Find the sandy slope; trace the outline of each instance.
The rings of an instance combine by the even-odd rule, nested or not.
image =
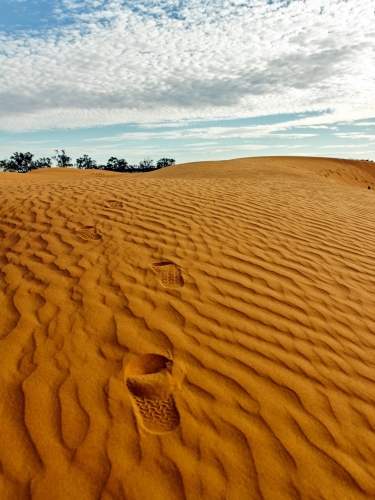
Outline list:
[[[21,175],[0,173],[0,500],[79,500],[134,500],[371,499],[375,498],[375,230],[375,190],[375,164],[339,160],[283,157],[247,159],[182,165],[149,174],[133,175],[55,170]]]

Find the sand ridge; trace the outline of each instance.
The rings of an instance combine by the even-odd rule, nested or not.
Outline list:
[[[373,311],[375,284],[375,192],[366,188],[375,183],[372,165],[344,160],[270,157],[183,165],[141,175],[81,172],[56,172],[24,174],[0,174],[0,416],[0,499],[7,499],[196,499],[370,499],[375,497],[375,321]]]

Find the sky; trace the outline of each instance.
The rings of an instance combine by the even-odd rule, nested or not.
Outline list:
[[[56,149],[64,149],[74,160],[86,153],[103,165],[111,155],[125,159],[131,164],[139,163],[143,158],[174,158],[176,163],[267,155],[302,155],[375,160],[375,0],[0,0],[0,159],[9,158],[14,151],[31,151],[36,157],[51,157]]]

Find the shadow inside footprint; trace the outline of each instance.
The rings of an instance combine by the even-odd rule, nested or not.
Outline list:
[[[97,240],[101,238],[101,237],[96,231],[95,227],[93,226],[82,226],[81,228],[77,229],[76,230],[76,234],[86,240]]]
[[[152,269],[159,278],[162,285],[166,288],[176,288],[183,287],[184,283],[180,267],[171,262],[159,262],[151,265]]]
[[[123,203],[121,201],[113,200],[107,200],[106,203],[106,207],[109,208],[121,208],[123,207]]]
[[[142,426],[147,430],[151,432],[160,434],[170,432],[176,429],[179,425],[180,419],[172,393],[175,385],[171,373],[173,362],[164,356],[150,353],[148,354],[140,355],[129,362],[125,370],[125,382],[134,403],[137,416]]]

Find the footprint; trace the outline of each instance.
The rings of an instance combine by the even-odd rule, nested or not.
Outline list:
[[[162,285],[167,288],[178,288],[183,286],[184,282],[182,277],[181,268],[171,262],[161,262],[150,265],[152,269],[159,278]]]
[[[121,208],[123,207],[123,203],[121,201],[113,200],[107,200],[106,203],[107,208]]]
[[[95,227],[93,226],[82,226],[81,228],[77,229],[76,230],[76,234],[86,240],[97,240],[101,238],[101,237],[96,231]]]
[[[172,368],[173,362],[165,356],[151,353],[140,355],[129,362],[125,370],[125,382],[133,401],[135,408],[137,417],[141,425],[149,432],[160,434],[173,431],[179,426],[180,418],[172,393],[176,383],[172,376]]]

